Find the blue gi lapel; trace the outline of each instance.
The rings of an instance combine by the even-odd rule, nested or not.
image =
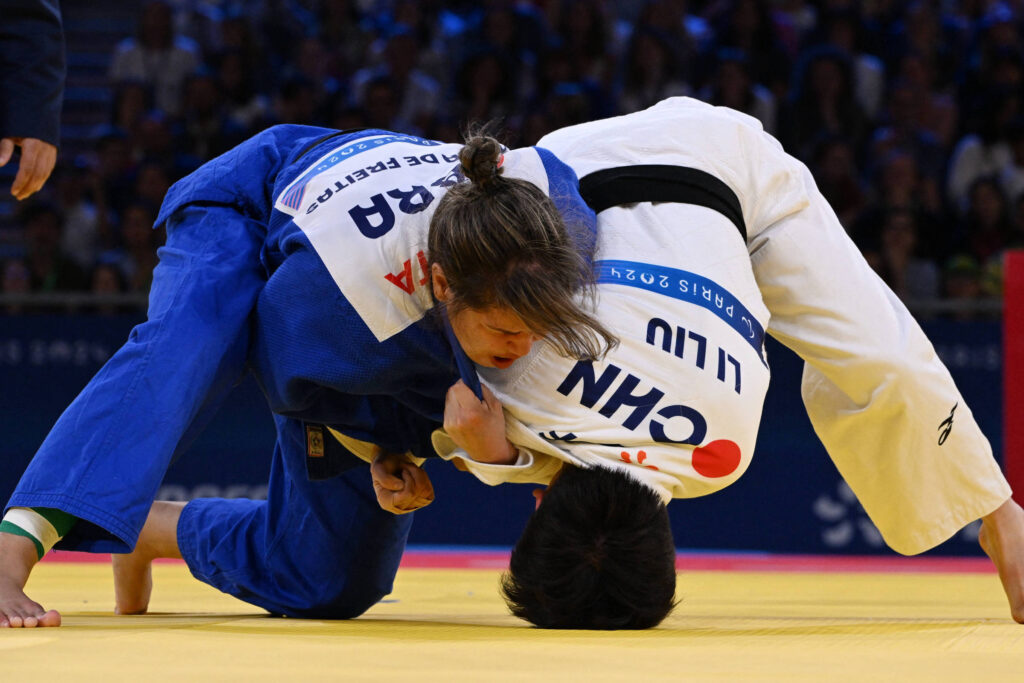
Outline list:
[[[483,401],[482,387],[474,365],[462,348],[455,335],[446,312],[441,310],[440,316],[445,334],[449,342],[462,380],[472,390],[479,400]]]

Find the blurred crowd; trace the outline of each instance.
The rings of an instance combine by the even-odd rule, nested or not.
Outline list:
[[[346,128],[373,126],[454,142],[469,121],[499,120],[506,145],[528,145],[558,127],[642,109],[670,96],[687,95],[749,113],[811,168],[822,191],[870,263],[902,299],[911,302],[941,298],[963,300],[1000,296],[1002,253],[1024,243],[1024,2],[855,0],[463,0],[176,0],[145,3],[137,12],[137,31],[119,44],[109,59],[110,110],[107,122],[93,133],[90,153],[61,158],[50,184],[35,198],[20,204],[15,217],[19,245],[3,263],[3,292],[43,291],[146,292],[162,235],[151,227],[162,198],[172,182],[270,124],[290,123]]]

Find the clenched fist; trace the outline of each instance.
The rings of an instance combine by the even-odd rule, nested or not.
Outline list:
[[[405,454],[388,453],[381,451],[376,456],[371,464],[371,475],[376,496],[382,509],[397,514],[406,514],[426,506],[434,500],[434,493],[431,481],[423,469],[409,460]]]
[[[501,403],[486,386],[482,387],[484,400],[480,401],[461,379],[447,391],[443,427],[457,445],[465,451],[474,461],[497,464],[513,464],[517,457],[517,451],[507,439],[505,433],[505,419]]]

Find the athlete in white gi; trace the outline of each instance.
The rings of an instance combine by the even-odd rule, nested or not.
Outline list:
[[[927,338],[900,301],[872,271],[848,237],[804,165],[792,157],[749,116],[687,98],[672,98],[641,112],[558,130],[539,142],[576,170],[584,197],[607,202],[625,184],[634,203],[599,210],[598,274],[601,318],[621,338],[621,345],[594,365],[563,359],[542,344],[503,374],[481,369],[481,377],[505,406],[508,437],[519,449],[512,465],[477,463],[455,444],[466,445],[466,423],[477,428],[467,390],[459,384],[449,395],[448,433],[435,433],[435,445],[444,457],[458,460],[484,482],[549,482],[565,462],[621,469],[656,490],[664,500],[708,494],[737,480],[751,459],[769,374],[760,343],[765,330],[805,359],[802,395],[813,426],[840,471],[890,546],[902,554],[917,554],[935,546],[975,519],[984,518],[980,542],[999,570],[1015,619],[1024,623],[1024,511],[1010,499],[1011,492],[986,439]],[[720,180],[735,201],[686,203],[652,191],[659,201],[643,201],[659,171],[683,186],[696,178],[696,196]],[[618,173],[618,187],[605,181]]]

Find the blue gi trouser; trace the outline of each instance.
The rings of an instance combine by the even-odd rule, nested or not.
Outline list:
[[[414,515],[396,516],[379,508],[367,466],[356,467],[325,481],[309,481],[304,470],[306,450],[305,431],[302,422],[277,416],[278,435],[266,501],[207,499],[194,500],[184,508],[178,526],[178,544],[194,576],[222,591],[275,613],[298,617],[345,618],[356,617],[390,592]]]
[[[229,206],[186,205],[166,220],[167,241],[154,274],[148,316],[62,415],[27,469],[8,506],[60,508],[80,519],[59,547],[96,552],[126,552],[133,548],[168,465],[208,420],[245,369],[249,338],[248,319],[267,277],[260,258],[266,235],[266,226]],[[397,517],[378,508],[365,466],[323,482],[308,482],[304,469],[305,449],[300,422],[278,418],[279,434],[267,501],[198,500],[186,506],[178,534],[183,553],[195,576],[231,594],[275,612],[300,616],[351,617],[363,611],[389,591],[413,516]]]
[[[265,227],[230,208],[186,206],[167,222],[167,244],[161,249],[151,288],[147,321],[133,329],[127,342],[115,353],[60,417],[20,480],[8,506],[58,507],[81,520],[60,547],[96,552],[126,552],[132,548],[172,457],[190,441],[244,371],[248,339],[247,319],[267,278],[259,259]]]

